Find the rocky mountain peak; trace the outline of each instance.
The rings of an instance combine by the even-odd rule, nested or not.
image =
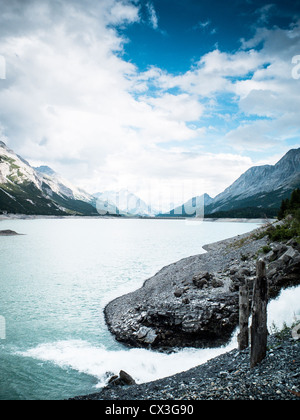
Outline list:
[[[47,166],[42,166],[34,168],[37,172],[45,175],[52,176],[56,175],[56,172],[54,170]]]

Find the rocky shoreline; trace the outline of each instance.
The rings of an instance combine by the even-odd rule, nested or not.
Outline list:
[[[185,347],[218,347],[227,343],[238,324],[238,295],[239,287],[247,280],[250,285],[250,292],[256,273],[256,258],[264,258],[267,263],[270,292],[270,298],[276,297],[283,288],[300,284],[300,249],[298,244],[291,241],[287,244],[269,243],[268,236],[262,237],[262,231],[266,228],[259,228],[253,232],[213,244],[205,246],[207,253],[187,258],[165,267],[153,277],[147,280],[139,290],[116,299],[108,304],[105,309],[105,318],[109,329],[116,339],[128,346],[149,348],[164,351]]]
[[[236,349],[212,359],[204,364],[185,372],[153,382],[138,385],[122,386],[109,385],[100,392],[91,395],[73,398],[76,400],[104,400],[108,401],[135,400],[143,401],[148,400],[237,400],[300,400],[300,342],[293,339],[289,330],[283,337],[274,335],[269,337],[267,356],[259,365],[250,370],[250,359],[249,350],[240,351]]]
[[[292,240],[287,243],[271,243],[263,233],[267,227],[262,227],[250,233],[205,246],[207,253],[187,258],[164,268],[153,277],[146,281],[141,289],[118,298],[108,304],[105,309],[106,322],[116,339],[129,346],[144,347],[161,351],[172,351],[176,348],[189,346],[196,347],[217,347],[228,342],[238,323],[238,293],[240,285],[246,280],[251,284],[256,274],[256,260],[261,257],[267,262],[270,298],[276,298],[282,289],[300,284],[300,245]],[[249,349],[241,351],[235,349],[188,371],[149,383],[124,385],[124,372],[120,372],[120,377],[112,377],[107,387],[92,395],[75,397],[75,400],[257,400],[300,400],[300,344],[298,330],[296,339],[287,328],[284,333],[269,335],[267,356],[261,363],[251,370]]]

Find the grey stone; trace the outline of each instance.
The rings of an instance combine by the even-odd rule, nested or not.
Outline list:
[[[146,337],[150,329],[148,327],[142,326],[144,327],[141,327],[137,333],[137,335],[138,339],[142,340],[143,339]]]
[[[180,288],[176,289],[174,293],[175,297],[179,297],[178,298],[182,296],[184,292],[184,290],[182,289],[178,289]]]
[[[154,330],[152,329],[150,329],[144,340],[145,343],[148,344],[154,344],[154,343],[158,336]]]

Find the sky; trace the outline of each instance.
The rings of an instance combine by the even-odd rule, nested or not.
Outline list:
[[[0,138],[34,166],[47,165],[74,183],[91,193],[126,188],[149,200],[179,203],[193,196],[207,193],[214,197],[236,180],[241,174],[254,165],[275,164],[289,149],[300,147],[300,0],[271,1],[248,0],[0,0]]]

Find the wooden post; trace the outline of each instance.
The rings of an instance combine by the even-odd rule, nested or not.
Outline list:
[[[250,362],[251,368],[255,367],[258,364],[266,357],[268,329],[267,331],[267,314],[268,292],[268,281],[266,275],[266,263],[262,260],[257,261],[257,276],[254,284],[252,308],[251,344],[251,353]]]
[[[240,287],[239,294],[239,324],[240,332],[238,336],[238,348],[240,351],[246,349],[249,345],[249,311],[249,292],[248,283],[246,280],[245,285]]]

